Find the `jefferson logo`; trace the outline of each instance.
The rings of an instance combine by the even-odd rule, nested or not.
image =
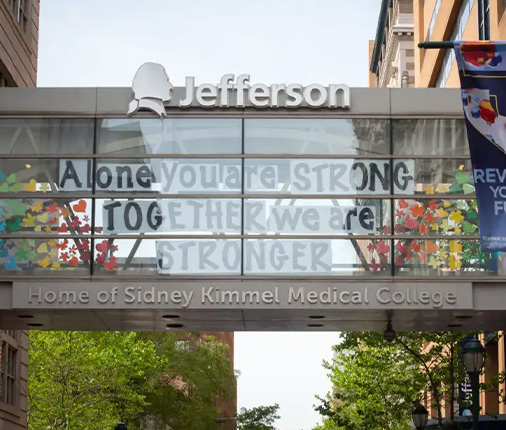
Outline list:
[[[159,64],[148,62],[140,66],[134,77],[132,87],[134,94],[134,99],[129,103],[128,115],[133,114],[140,110],[147,110],[155,113],[162,117],[166,114],[164,102],[170,101],[173,87],[170,82],[164,67]]]
[[[305,86],[298,84],[275,84],[267,85],[259,83],[250,84],[250,74],[243,74],[236,76],[232,74],[224,74],[217,84],[204,83],[196,85],[194,76],[186,76],[185,87],[178,89],[177,100],[172,100],[171,93],[173,88],[162,65],[154,63],[145,63],[138,69],[133,82],[134,100],[130,103],[128,112],[129,116],[140,110],[148,110],[156,113],[161,117],[167,114],[165,108],[189,108],[193,107],[214,108],[284,108],[341,109],[350,108],[350,90],[348,86],[343,84],[331,84],[327,86],[315,83]]]

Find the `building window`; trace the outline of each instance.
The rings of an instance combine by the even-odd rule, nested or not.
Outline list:
[[[479,40],[490,40],[490,0],[478,0],[478,20]]]
[[[17,21],[21,27],[23,31],[26,31],[28,19],[28,0],[7,0],[8,5],[12,11]]]
[[[0,401],[10,405],[16,405],[16,387],[17,365],[17,356],[18,354],[17,347],[12,341],[12,344],[7,338],[2,341],[1,355],[0,376],[0,385],[1,389],[0,394]],[[5,332],[8,336],[12,337],[10,332]]]
[[[476,0],[463,0],[456,19],[453,28],[450,38],[453,41],[458,41],[463,39],[463,34],[468,22],[472,8]],[[445,54],[439,75],[436,84],[437,87],[445,87],[447,83],[452,67],[455,61],[454,49],[448,49]]]
[[[8,87],[10,86],[8,81],[5,75],[1,72],[0,73],[0,88],[4,87]]]
[[[426,41],[427,41],[431,40],[431,36],[436,23],[437,17],[441,4],[441,0],[436,0],[436,1],[432,15],[427,32],[426,37]]]

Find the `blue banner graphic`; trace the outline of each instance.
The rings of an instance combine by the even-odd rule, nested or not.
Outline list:
[[[454,47],[460,75],[462,100],[464,110],[480,219],[480,235],[482,251],[506,251],[506,115],[506,91],[506,42],[457,42]]]

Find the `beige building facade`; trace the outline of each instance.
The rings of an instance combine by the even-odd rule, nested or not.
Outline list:
[[[419,42],[428,41],[455,40],[504,40],[506,36],[506,0],[413,0],[413,7],[415,27],[415,47]],[[459,78],[454,53],[450,50],[425,50],[415,49],[415,87],[459,87]]]
[[[0,87],[36,87],[39,14],[39,0],[0,0]],[[28,357],[28,332],[22,331],[9,330],[0,332],[0,430],[18,430],[25,429],[27,424]]]
[[[382,3],[375,41],[370,41],[369,50],[371,69],[369,77],[369,87],[386,87],[390,88],[413,87],[415,82],[414,63],[414,49],[413,0],[387,0]]]

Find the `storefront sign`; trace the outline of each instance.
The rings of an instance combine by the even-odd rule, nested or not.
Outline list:
[[[506,115],[505,81],[506,75],[506,44],[487,42],[456,42],[455,48],[462,88],[462,97],[474,176],[480,219],[481,250],[490,252],[506,250]]]
[[[13,287],[13,308],[26,309],[32,308],[45,309],[234,309],[365,309],[377,310],[398,309],[472,309],[472,283],[422,283],[418,284],[396,283],[370,283],[366,284],[325,282],[226,281],[214,281],[204,280],[196,281],[148,282],[78,282],[64,283],[15,281]]]
[[[225,74],[216,85],[208,83],[196,84],[195,78],[191,76],[186,78],[183,97],[175,103],[171,102],[173,95],[173,87],[162,65],[155,63],[145,63],[137,70],[132,86],[134,97],[128,108],[128,114],[134,114],[140,110],[152,111],[162,117],[166,114],[165,107],[171,107],[188,108],[194,106],[209,108],[243,108],[247,107],[262,108],[297,108],[302,107],[319,108],[326,107],[331,109],[340,108],[350,108],[350,88],[343,84],[331,84],[327,86],[316,84],[304,86],[300,84],[277,84],[267,85],[259,83],[251,85],[249,73],[236,76],[232,74]]]

